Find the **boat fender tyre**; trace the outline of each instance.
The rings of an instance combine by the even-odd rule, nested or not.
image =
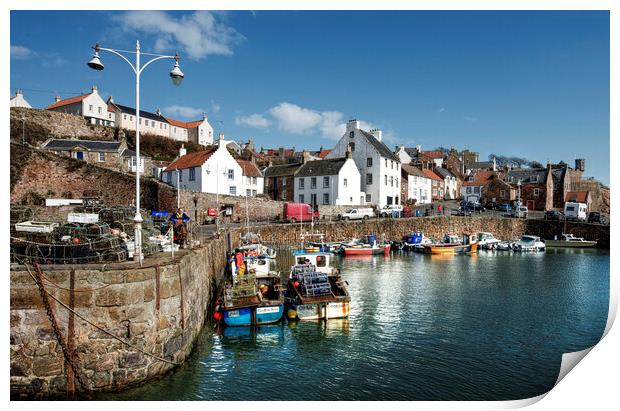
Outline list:
[[[363,215],[363,220],[367,220],[368,218],[368,217],[366,214],[364,217]]]

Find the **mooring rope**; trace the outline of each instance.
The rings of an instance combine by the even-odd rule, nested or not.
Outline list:
[[[136,346],[120,338],[89,320],[68,306],[48,291],[44,289],[45,293],[47,294],[58,303],[72,313],[93,327],[113,338],[125,345],[150,357],[157,360],[174,365],[181,365],[182,363],[169,360],[147,352]],[[37,286],[40,285],[38,281],[32,273],[29,268],[28,264],[24,264],[27,269],[29,274]]]

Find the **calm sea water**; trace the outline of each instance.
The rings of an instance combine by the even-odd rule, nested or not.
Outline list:
[[[542,394],[552,388],[559,372],[562,353],[582,350],[597,343],[605,327],[609,300],[609,253],[597,250],[560,250],[539,254],[505,254],[483,251],[477,256],[433,256],[414,254],[339,259],[343,276],[348,282],[352,300],[350,317],[346,320],[288,323],[252,329],[248,328],[203,331],[189,361],[169,375],[142,386],[121,393],[105,395],[99,399],[167,400],[501,400],[525,398]]]

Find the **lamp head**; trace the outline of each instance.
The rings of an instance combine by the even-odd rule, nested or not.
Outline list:
[[[104,65],[101,63],[100,58],[98,53],[99,51],[99,47],[98,43],[94,46],[95,52],[93,58],[86,64],[91,68],[100,71],[104,69]]]
[[[180,58],[178,54],[179,53],[176,53],[175,58],[175,63],[172,70],[171,69],[170,76],[172,81],[175,86],[179,86],[184,78],[184,75],[179,66],[179,62],[178,62]]]

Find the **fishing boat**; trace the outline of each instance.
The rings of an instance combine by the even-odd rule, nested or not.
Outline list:
[[[424,236],[423,232],[413,232],[404,236],[403,240],[405,244],[405,248],[410,251],[424,252],[424,245],[429,245],[433,243],[432,239],[428,238],[429,237]]]
[[[479,232],[477,239],[478,247],[484,249],[491,250],[496,248],[497,244],[498,244],[502,241],[496,238],[495,238],[493,234],[488,232]]]
[[[247,232],[245,235],[241,236],[241,240],[238,249],[243,252],[245,257],[245,255],[261,257],[275,259],[277,254],[274,249],[263,244],[260,235],[252,232]]]
[[[279,274],[275,273],[270,273],[266,275],[256,275],[248,273],[238,277],[225,287],[223,302],[219,307],[218,311],[222,312],[222,319],[227,326],[249,326],[271,324],[280,321],[284,312],[284,293]]]
[[[475,241],[475,237],[473,236],[465,235],[462,240],[460,236],[453,234],[446,234],[442,243],[434,244],[428,244],[424,246],[424,252],[428,254],[451,254],[474,253],[478,252],[478,245]]]
[[[525,252],[532,251],[536,252],[537,251],[546,251],[546,245],[538,236],[528,235],[523,235],[520,240],[515,243],[514,248],[515,251],[520,251]]]
[[[597,241],[592,241],[586,240],[580,237],[576,237],[572,234],[564,233],[561,240],[545,240],[546,246],[551,247],[563,247],[578,248],[593,247],[597,245]]]
[[[378,243],[375,235],[369,235],[365,236],[361,243],[353,245],[343,245],[343,249],[345,256],[350,255],[376,255],[381,254],[388,255],[390,251],[390,243]]]
[[[293,254],[295,262],[290,271],[286,297],[287,317],[292,320],[324,320],[348,317],[350,309],[350,296],[347,289],[347,283],[340,275],[339,270],[330,265],[334,254],[325,252],[314,252],[298,251]]]

